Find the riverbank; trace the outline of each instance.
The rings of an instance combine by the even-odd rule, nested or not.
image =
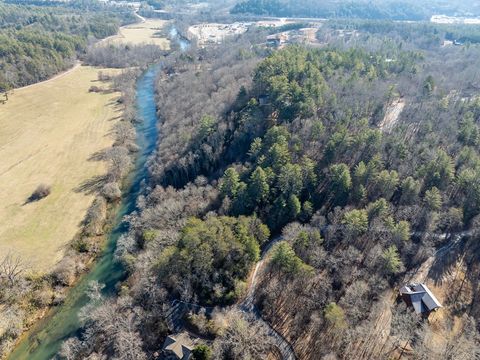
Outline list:
[[[153,67],[144,74],[137,84],[137,97],[138,113],[143,122],[137,124],[137,144],[140,149],[131,178],[131,186],[124,195],[113,222],[114,226],[108,237],[105,250],[90,272],[83,276],[79,281],[70,291],[63,304],[53,309],[49,315],[35,325],[32,329],[22,340],[8,359],[26,359],[39,360],[50,359],[58,350],[64,338],[73,335],[79,330],[81,325],[78,318],[78,313],[88,300],[87,292],[91,281],[95,281],[105,284],[104,292],[111,294],[115,292],[117,283],[122,279],[124,274],[122,266],[115,259],[114,254],[117,241],[127,228],[123,221],[123,217],[136,209],[136,200],[141,191],[143,182],[147,173],[146,160],[155,147],[157,138],[156,119],[156,108],[154,100],[154,91],[153,82],[159,67]]]
[[[23,271],[14,288],[0,289],[0,305],[8,300],[10,305],[0,314],[0,358],[4,358],[17,341],[20,346],[31,337],[30,328],[37,329],[69,301],[70,291],[79,286],[90,271],[98,265],[95,260],[109,251],[110,238],[115,236],[115,226],[120,226],[124,214],[120,188],[129,192],[134,181],[134,173],[125,176],[124,171],[129,169],[128,163],[143,156],[137,153],[139,147],[135,143],[135,132],[130,122],[136,120],[131,118],[135,106],[129,99],[135,92],[135,80],[140,70],[125,70],[120,79],[113,79],[112,75],[119,74],[119,70],[94,68],[78,64],[73,68],[51,79],[17,90],[6,106],[13,109],[26,93],[31,94],[25,103],[32,103],[34,109],[40,113],[36,116],[27,116],[22,108],[16,113],[22,115],[22,119],[29,119],[24,128],[31,133],[37,131],[50,121],[54,125],[45,133],[39,134],[30,142],[24,140],[25,148],[36,141],[46,141],[43,152],[57,154],[44,163],[38,160],[43,151],[35,151],[31,156],[14,163],[6,172],[11,172],[17,168],[30,169],[29,165],[38,166],[34,173],[40,176],[59,161],[59,173],[49,175],[53,184],[51,194],[40,201],[23,204],[22,210],[40,208],[49,210],[36,217],[40,223],[32,227],[32,240],[42,247],[37,250],[25,241],[25,249],[30,252],[17,259],[41,259],[45,262],[33,271]],[[90,149],[87,145],[82,146],[81,138],[90,136],[98,122],[98,115],[108,128],[94,144],[98,147],[84,156],[82,152]],[[92,121],[91,125],[79,132],[71,131],[75,138],[61,135],[57,128],[65,126],[68,131],[81,125],[83,121]],[[109,99],[93,114],[86,114],[84,109],[89,109],[91,97]],[[49,234],[40,237],[37,232],[40,225],[51,231],[59,229],[62,243],[55,242]],[[133,80],[131,88],[122,95],[110,89],[113,80],[118,90],[119,83]],[[72,92],[87,97],[85,102],[65,96],[65,87],[72,88],[82,85],[82,89]],[[75,78],[78,73],[82,73],[89,69],[93,75],[84,83]],[[68,166],[72,166],[84,177],[80,181],[68,172]],[[99,167],[102,171],[94,174],[82,168],[83,164]],[[55,182],[64,180],[76,183],[69,188],[57,186]],[[70,199],[63,194],[66,188],[75,196],[82,199]],[[79,206],[83,206],[73,221],[69,216]],[[63,141],[71,145],[63,150],[55,146]],[[6,148],[12,143],[11,138],[16,134],[2,133],[9,142]],[[71,220],[71,235],[64,223],[67,219]],[[19,225],[9,221],[14,231],[19,231]],[[102,113],[111,108],[116,110],[108,116]],[[111,168],[119,161],[123,164],[120,169]],[[56,251],[55,257],[48,253],[52,248]],[[30,355],[20,355],[19,359],[30,358]],[[45,240],[49,240],[53,248],[46,246]],[[8,180],[12,186],[18,185],[14,180]],[[57,110],[60,115],[61,122],[55,114]],[[59,211],[53,211],[52,206],[56,206]],[[31,180],[31,173],[24,176]],[[81,119],[75,117],[84,114]],[[11,126],[18,125],[10,121]],[[25,237],[18,237],[24,242]]]
[[[3,160],[0,166],[0,181],[2,185],[0,216],[3,220],[0,226],[0,254],[11,253],[24,259],[24,272],[47,273],[63,258],[68,244],[80,230],[79,226],[95,196],[91,191],[82,191],[80,187],[93,179],[106,175],[106,164],[102,161],[91,161],[94,154],[112,146],[114,140],[111,134],[122,110],[116,102],[119,92],[91,93],[88,88],[97,83],[98,71],[113,74],[115,70],[99,69],[82,66],[54,80],[18,90],[2,108],[0,115],[0,156]],[[40,183],[50,187],[50,195],[38,201],[26,201]]]

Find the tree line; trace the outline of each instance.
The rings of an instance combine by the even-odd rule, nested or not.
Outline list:
[[[0,69],[0,92],[44,80],[61,71],[71,66],[77,58],[85,53],[87,45],[96,40],[104,38],[117,33],[119,26],[135,21],[133,15],[122,10],[103,9],[99,11],[91,11],[77,10],[68,6],[49,7],[39,6],[23,6],[7,4],[0,4]]]
[[[455,1],[451,2],[447,5],[439,1],[411,1],[407,0],[399,2],[397,1],[365,1],[361,0],[345,2],[325,1],[307,1],[303,0],[299,1],[285,0],[245,0],[237,3],[231,11],[234,14],[243,14],[266,15],[282,17],[304,17],[366,19],[403,20],[411,20],[416,21],[425,20],[429,20],[432,15],[440,13],[456,14],[463,13],[467,14],[474,10],[470,4],[465,4],[459,1]]]

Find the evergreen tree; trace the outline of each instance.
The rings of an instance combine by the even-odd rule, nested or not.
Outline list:
[[[425,204],[428,209],[432,211],[438,211],[441,209],[442,205],[442,199],[440,191],[435,187],[432,187],[432,188],[426,191],[424,199]]]
[[[394,244],[385,250],[382,255],[383,265],[384,270],[387,275],[394,275],[400,272],[403,268],[403,264],[398,253],[398,249]]]
[[[333,192],[335,201],[338,204],[342,204],[346,202],[348,198],[349,192],[352,186],[352,182],[349,169],[346,164],[335,164],[330,167],[330,181],[331,191]]]
[[[226,170],[222,179],[222,182],[220,187],[220,191],[223,196],[227,196],[234,200],[236,197],[240,183],[239,175],[235,169],[231,167]]]
[[[329,326],[336,330],[344,330],[347,326],[346,318],[344,310],[340,306],[333,302],[331,302],[325,307],[324,312],[324,316],[326,321]]]
[[[354,236],[358,236],[364,234],[368,229],[368,215],[366,210],[355,209],[345,213],[342,220],[342,223],[346,228],[349,233]]]
[[[250,180],[248,184],[248,194],[250,198],[253,205],[256,206],[261,204],[267,201],[269,196],[270,187],[268,183],[267,175],[262,167],[257,167],[251,175]]]

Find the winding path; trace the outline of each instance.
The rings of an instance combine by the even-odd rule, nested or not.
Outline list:
[[[253,315],[257,321],[264,325],[274,342],[275,347],[279,350],[283,360],[296,360],[297,358],[291,344],[267,322],[262,318],[260,313],[255,306],[255,295],[258,284],[258,280],[263,270],[268,255],[273,246],[283,240],[283,236],[278,236],[271,240],[263,250],[260,260],[256,265],[250,280],[246,296],[237,306],[242,311]],[[183,330],[183,324],[182,319],[184,314],[189,311],[195,311],[202,310],[207,313],[211,312],[214,308],[205,307],[195,304],[176,300],[172,303],[172,307],[166,316],[169,329],[173,332],[179,332]],[[450,234],[445,233],[441,234],[429,234],[427,235],[438,240],[446,240],[451,236],[451,241],[440,248],[423,264],[428,266],[435,260],[444,256],[451,250],[459,245],[465,238],[474,234],[475,230],[469,230]],[[412,232],[410,236],[421,236],[425,234],[420,232]],[[416,274],[418,277],[420,269],[417,269]],[[324,231],[329,227],[327,226],[321,231]]]
[[[296,360],[297,358],[291,344],[267,322],[261,316],[260,312],[256,308],[254,302],[254,298],[259,276],[265,263],[267,255],[273,246],[282,240],[283,236],[278,236],[270,241],[263,250],[260,261],[256,265],[250,281],[246,297],[237,305],[240,311],[253,315],[258,322],[262,324],[267,330],[268,335],[273,339],[274,345],[278,350],[283,360]],[[197,304],[177,300],[173,300],[171,308],[166,315],[166,320],[169,330],[175,334],[184,330],[183,321],[184,314],[190,311],[204,311],[208,314],[215,308],[201,306]]]
[[[274,245],[283,240],[283,236],[278,236],[269,242],[262,252],[260,261],[256,264],[249,286],[246,297],[244,299],[239,305],[241,311],[252,314],[256,319],[256,320],[264,325],[267,330],[267,332],[273,340],[275,346],[279,351],[284,360],[295,360],[297,359],[293,348],[291,344],[267,322],[262,318],[260,312],[256,308],[254,302],[256,289],[257,287],[259,274],[260,274],[265,263],[266,258],[269,252]]]
[[[283,236],[278,236],[270,241],[263,250],[261,256],[260,261],[256,265],[254,271],[250,280],[246,297],[243,300],[239,305],[241,309],[247,312],[253,311],[254,307],[254,297],[258,281],[258,277],[265,263],[266,258],[269,252],[275,244],[283,240]]]

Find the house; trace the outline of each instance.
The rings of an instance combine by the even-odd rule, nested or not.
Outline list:
[[[438,300],[432,292],[428,288],[425,284],[414,284],[416,283],[403,286],[400,290],[400,294],[402,298],[408,306],[412,306],[417,314],[424,314],[428,315],[431,311],[435,311],[442,306]]]
[[[267,39],[267,45],[271,47],[280,48],[288,41],[288,35],[285,33],[279,33],[281,34],[276,34],[268,36]]]
[[[165,341],[162,348],[163,359],[168,360],[188,360],[192,358],[193,347],[189,337],[185,334],[181,334],[177,336],[168,336]]]

